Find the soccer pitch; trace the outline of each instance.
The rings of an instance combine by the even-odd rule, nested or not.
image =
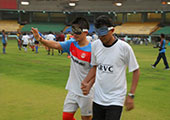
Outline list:
[[[37,53],[31,51],[31,48],[28,48],[28,52],[26,54],[23,49],[20,52],[17,47],[17,40],[9,40],[7,47],[7,54],[2,54],[2,44],[0,44],[0,120],[62,120],[62,110],[65,97],[66,93],[65,86],[69,74],[70,64],[70,59],[67,58],[67,54],[64,54],[60,57],[56,49],[54,56],[48,55],[44,47],[40,47],[38,55]],[[124,110],[123,113],[122,120],[170,120],[170,71],[164,70],[164,65],[162,60],[158,65],[156,69],[152,69],[150,64],[151,64],[155,61],[158,54],[158,49],[153,49],[152,45],[147,46],[141,45],[132,45],[140,67],[140,77],[138,86],[136,91],[135,102],[135,109],[129,112]],[[167,52],[166,50],[167,59],[170,65],[170,47],[167,46]],[[128,84],[128,89],[131,83],[132,73],[127,74]],[[77,120],[81,120],[80,117],[80,112],[78,111],[75,116]]]

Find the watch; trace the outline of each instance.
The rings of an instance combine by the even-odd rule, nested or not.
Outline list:
[[[133,100],[135,96],[135,95],[131,93],[128,93],[128,96],[132,98]]]

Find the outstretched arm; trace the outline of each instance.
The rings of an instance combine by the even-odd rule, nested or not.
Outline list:
[[[41,42],[41,43],[50,48],[59,49],[57,50],[62,50],[62,48],[59,42],[46,40],[42,38],[39,34],[37,29],[33,28],[32,27],[32,32],[36,40]]]
[[[131,94],[135,94],[136,88],[138,83],[140,72],[138,68],[137,70],[133,71],[132,85],[131,86],[130,92]],[[134,107],[134,99],[128,95],[126,98],[125,102],[126,110],[129,111],[133,109]]]
[[[88,74],[84,80],[82,81],[81,86],[82,91],[84,95],[88,95],[90,91],[90,90],[93,85],[95,81],[96,71],[96,66],[93,66],[90,70]]]

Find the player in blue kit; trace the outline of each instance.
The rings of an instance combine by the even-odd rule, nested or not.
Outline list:
[[[2,38],[3,50],[3,54],[6,54],[6,50],[7,42],[7,35],[5,34],[5,30],[2,30]]]
[[[161,36],[161,38],[159,50],[159,53],[157,59],[153,65],[152,64],[152,68],[156,68],[156,66],[159,62],[161,59],[162,58],[164,62],[165,68],[165,70],[169,70],[169,67],[167,59],[165,54],[166,50],[165,43],[166,45],[165,35],[163,34],[161,34],[160,38]]]

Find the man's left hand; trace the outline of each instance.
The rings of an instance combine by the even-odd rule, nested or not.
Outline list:
[[[134,109],[134,99],[129,96],[127,96],[125,102],[125,106],[127,111],[129,111],[133,109]]]

